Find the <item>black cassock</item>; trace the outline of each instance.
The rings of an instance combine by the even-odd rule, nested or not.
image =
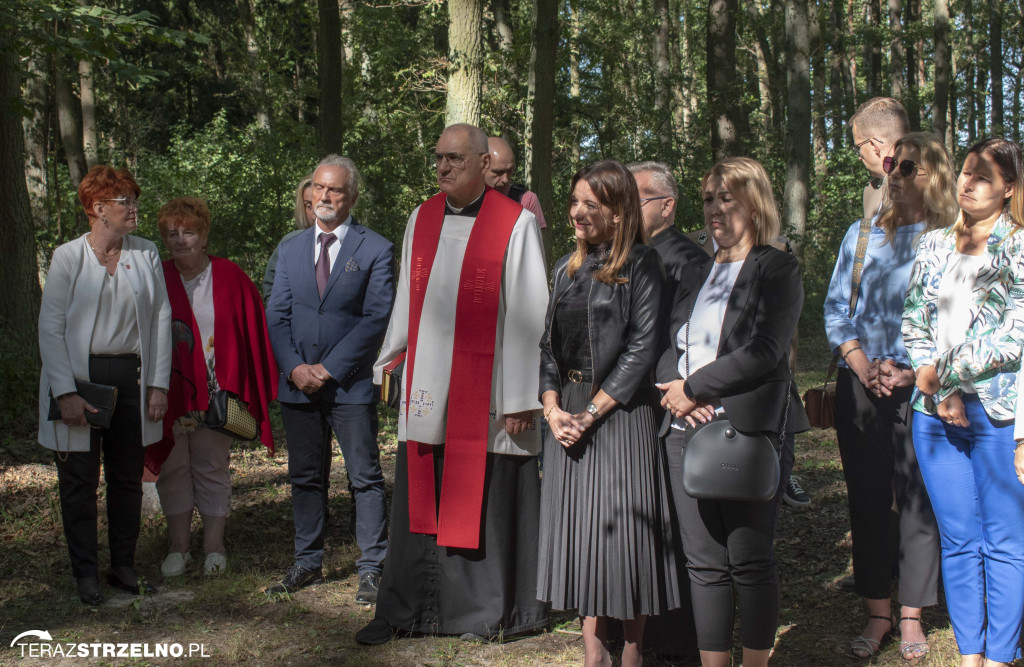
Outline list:
[[[545,626],[547,622],[547,605],[536,600],[540,487],[537,457],[487,454],[480,549],[465,549],[437,546],[436,536],[409,533],[408,484],[406,442],[399,442],[392,505],[389,547],[378,596],[376,616],[403,631],[455,635],[470,633],[494,639]],[[443,445],[435,448],[435,488],[439,499],[443,465]]]

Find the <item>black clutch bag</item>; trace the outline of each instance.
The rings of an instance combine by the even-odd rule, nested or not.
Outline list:
[[[731,500],[765,502],[773,498],[778,488],[780,477],[779,456],[768,437],[762,434],[751,435],[737,431],[726,418],[700,426],[690,438],[685,447],[683,457],[683,489],[688,496],[700,499]]]
[[[109,428],[116,405],[118,393],[117,387],[80,380],[76,380],[76,393],[99,412],[93,413],[86,410],[85,415],[87,422],[92,426],[98,428]],[[61,412],[58,401],[53,395],[51,388],[48,415],[48,421],[61,421]]]
[[[209,406],[206,415],[205,426],[210,429],[227,435],[237,440],[251,441],[256,439],[259,435],[259,425],[256,419],[248,412],[248,404],[240,400],[237,394],[224,390],[218,390],[210,394]]]

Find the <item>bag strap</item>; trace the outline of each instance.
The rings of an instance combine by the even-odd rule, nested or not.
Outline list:
[[[852,320],[859,298],[859,291],[866,254],[867,245],[871,227],[871,220],[865,217],[860,220],[857,245],[855,253],[851,285],[851,290],[849,302],[849,316]],[[832,358],[822,387],[827,386],[831,378],[836,373],[840,356],[837,352]]]

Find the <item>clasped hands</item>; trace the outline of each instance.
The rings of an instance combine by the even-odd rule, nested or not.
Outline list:
[[[330,374],[321,363],[313,365],[307,364],[300,364],[294,368],[289,376],[290,381],[305,394],[311,394],[321,389],[326,382],[331,378]]]
[[[714,417],[716,409],[708,403],[698,402],[688,397],[685,392],[685,380],[680,379],[665,383],[656,383],[656,387],[664,393],[660,405],[677,418],[685,418],[689,425],[695,427],[699,423],[709,423]]]
[[[569,448],[576,444],[583,435],[596,421],[595,417],[587,411],[576,414],[569,413],[558,407],[552,407],[547,417],[549,427],[556,440],[565,448]]]
[[[65,425],[82,427],[89,426],[85,413],[95,414],[100,411],[90,404],[77,393],[69,393],[58,398],[58,402],[61,412],[61,420]],[[166,413],[168,405],[165,391],[155,387],[148,387],[146,396],[147,408],[147,417],[151,422],[156,423],[160,422]]]

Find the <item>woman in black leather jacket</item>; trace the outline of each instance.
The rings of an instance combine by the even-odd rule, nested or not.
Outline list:
[[[779,432],[794,433],[809,428],[788,364],[789,346],[801,312],[803,292],[796,258],[767,244],[778,236],[780,220],[766,171],[751,158],[725,158],[706,173],[702,183],[705,223],[716,242],[716,257],[688,265],[682,272],[667,328],[671,340],[656,366],[666,414],[666,450],[676,511],[686,555],[702,667],[724,667],[730,664],[729,652],[733,644],[733,585],[737,588],[741,620],[740,631],[744,667],[767,666],[778,623],[780,594],[772,544],[780,493],[767,502],[697,499],[687,496],[682,487],[683,455],[691,436],[708,420],[727,418],[740,433],[766,433],[778,448]],[[790,472],[781,470],[783,484]]]
[[[642,641],[645,619],[679,605],[664,466],[655,417],[657,393],[652,382],[658,339],[661,334],[664,269],[656,251],[645,245],[637,184],[621,162],[604,161],[584,168],[572,178],[570,212],[576,231],[577,249],[557,262],[542,347],[540,392],[551,433],[560,446],[545,447],[538,596],[558,609],[578,609],[584,634],[586,666],[610,663],[606,643],[608,618],[623,619],[625,639],[622,665],[639,665],[642,660]]]

